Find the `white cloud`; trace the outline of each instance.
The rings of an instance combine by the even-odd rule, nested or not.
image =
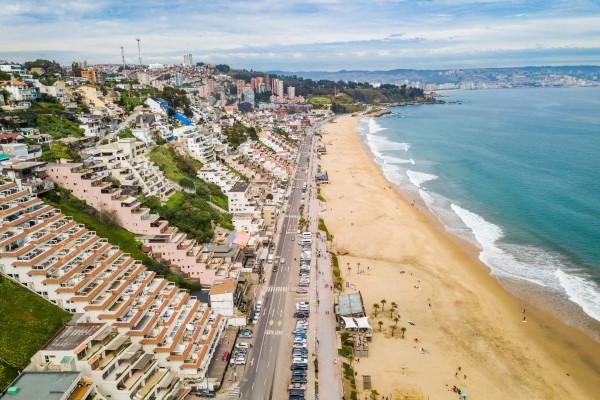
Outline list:
[[[298,64],[321,66],[325,63],[329,69],[351,68],[355,65],[370,62],[370,68],[381,68],[383,62],[392,67],[410,60],[418,60],[432,68],[444,62],[454,62],[462,56],[480,54],[479,61],[485,63],[485,54],[500,52],[520,52],[524,63],[533,64],[540,53],[531,53],[532,59],[527,60],[527,50],[579,49],[584,48],[600,51],[600,5],[586,0],[559,1],[435,0],[425,2],[376,0],[311,0],[300,2],[281,0],[259,0],[207,2],[200,5],[193,0],[110,2],[106,0],[57,2],[25,0],[5,5],[0,14],[0,25],[3,29],[0,56],[26,51],[79,52],[80,58],[93,62],[120,62],[120,46],[124,46],[128,62],[137,60],[136,36],[142,38],[142,53],[144,60],[162,59],[166,62],[181,62],[182,54],[192,52],[196,60],[227,61],[242,67],[246,63],[268,67],[269,63],[288,63],[291,70]],[[574,52],[573,63],[577,62],[578,55]]]

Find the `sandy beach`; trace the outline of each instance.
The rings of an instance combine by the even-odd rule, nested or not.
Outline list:
[[[459,399],[451,387],[456,386],[468,393],[468,399],[594,399],[600,386],[600,344],[578,330],[564,324],[556,318],[511,295],[490,275],[487,267],[478,260],[476,249],[452,237],[405,198],[385,178],[381,170],[370,158],[356,131],[360,117],[344,116],[322,129],[322,140],[328,152],[320,158],[322,167],[329,175],[330,184],[320,186],[325,199],[323,219],[334,238],[331,251],[344,250],[349,254],[338,256],[343,279],[360,289],[374,334],[369,349],[369,357],[354,361],[360,400],[364,398],[361,375],[371,375],[374,389],[384,396],[419,395],[432,399]],[[390,314],[391,302],[397,303],[397,309]],[[376,302],[380,307],[376,317],[373,306]],[[398,326],[392,338],[392,325]],[[404,340],[400,330],[406,328]],[[381,311],[382,299],[387,300]],[[358,274],[358,262],[363,272]],[[381,333],[378,321],[383,321]]]

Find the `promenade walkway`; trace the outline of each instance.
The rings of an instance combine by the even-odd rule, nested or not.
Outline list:
[[[325,232],[321,232],[314,239],[313,251],[315,255],[317,271],[317,276],[315,288],[315,294],[318,301],[314,320],[316,324],[316,334],[315,347],[318,360],[318,395],[320,400],[342,400],[341,372],[337,350],[334,307],[334,292],[332,288],[332,270],[331,261],[326,246]],[[311,148],[311,164],[309,168],[311,181],[310,186],[309,203],[310,231],[317,232],[319,216],[322,204],[316,198],[316,189],[313,177],[317,170],[316,159],[314,151],[317,140],[313,140]]]

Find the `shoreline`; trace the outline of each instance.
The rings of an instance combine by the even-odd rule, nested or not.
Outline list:
[[[525,306],[530,308],[534,307],[543,312],[553,316],[563,324],[576,329],[582,332],[600,345],[600,322],[583,311],[580,305],[565,297],[523,280],[513,277],[498,275],[493,275],[493,269],[479,258],[481,249],[468,240],[448,231],[445,225],[435,213],[430,210],[422,198],[417,194],[409,191],[399,185],[388,180],[381,165],[376,161],[377,157],[372,151],[366,140],[366,136],[358,132],[358,125],[357,123],[356,136],[363,150],[368,156],[372,164],[376,166],[384,177],[406,202],[410,203],[415,202],[416,210],[426,218],[441,234],[445,235],[466,252],[474,262],[478,264],[512,296],[522,302]],[[360,120],[381,116],[365,115]]]
[[[340,267],[344,280],[356,283],[364,298],[367,315],[372,313],[371,304],[384,294],[392,302],[411,289],[404,278],[421,277],[412,289],[419,287],[428,291],[430,303],[444,301],[440,315],[433,310],[433,319],[425,322],[425,330],[418,335],[428,337],[426,346],[433,346],[426,358],[435,358],[437,367],[423,376],[422,355],[408,357],[407,363],[415,364],[411,379],[403,371],[386,372],[389,357],[381,346],[398,348],[400,352],[410,351],[410,341],[396,339],[374,327],[373,348],[365,361],[355,366],[360,374],[372,373],[375,389],[380,378],[385,386],[384,394],[394,389],[418,392],[437,398],[453,398],[440,383],[456,385],[450,359],[461,359],[461,365],[470,365],[469,370],[477,370],[477,384],[458,381],[472,395],[479,393],[480,398],[501,398],[512,393],[515,398],[553,398],[566,395],[570,398],[593,398],[594,388],[599,382],[600,360],[598,343],[579,330],[565,324],[557,318],[509,292],[479,259],[479,249],[467,241],[449,233],[435,215],[429,211],[421,200],[389,182],[357,129],[359,120],[368,116],[340,117],[336,125],[327,125],[322,140],[331,151],[323,157],[322,163],[332,183],[321,188],[328,211],[322,216],[334,237],[334,244],[351,252],[346,256],[340,256]],[[348,263],[375,264],[386,274],[393,274],[394,278],[378,277],[373,271],[360,276],[343,267]],[[385,207],[375,207],[375,200],[366,201],[357,190],[347,194],[342,187],[368,187],[369,197],[386,203]],[[361,228],[362,237],[347,228],[364,218],[372,218],[377,213],[374,226]],[[397,249],[373,249],[369,242],[376,238],[387,244],[386,235],[393,235],[390,243],[403,244]],[[411,315],[416,309],[420,314],[424,298],[417,304],[402,301],[398,308],[400,314]],[[497,388],[507,384],[507,378],[515,390],[504,390],[496,396]],[[466,338],[473,339],[489,351],[473,348]],[[443,351],[445,344],[456,350],[454,357]],[[405,228],[406,232],[390,232],[388,225]],[[521,308],[527,309],[527,324],[521,322]],[[401,268],[412,275],[398,277],[395,273]],[[410,205],[413,198],[422,206],[417,210]],[[497,365],[487,365],[486,358],[497,360]],[[358,178],[361,169],[369,173],[367,177]],[[498,369],[510,375],[495,376]],[[529,374],[535,383],[521,378]],[[398,249],[411,256],[398,256]],[[366,364],[374,371],[361,371]],[[478,356],[476,361],[470,355],[474,350]],[[456,329],[455,323],[469,325]],[[402,290],[394,290],[393,285],[402,286]],[[346,167],[351,174],[339,172]]]

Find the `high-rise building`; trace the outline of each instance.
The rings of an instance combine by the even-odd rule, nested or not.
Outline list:
[[[179,72],[178,71],[175,75],[175,84],[178,88],[179,87],[183,84],[183,74]]]
[[[287,95],[289,99],[293,99],[295,96],[295,87],[291,86],[288,86],[287,91]]]
[[[186,66],[190,67],[194,65],[193,64],[192,54],[185,54],[184,56],[184,60],[183,65]]]

